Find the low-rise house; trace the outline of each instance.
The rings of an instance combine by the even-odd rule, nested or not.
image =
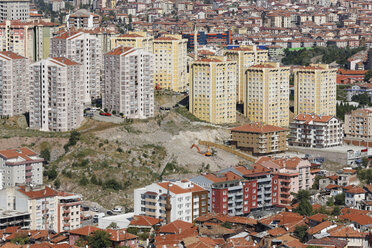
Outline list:
[[[323,148],[328,147],[339,146],[343,144],[343,127],[341,121],[334,116],[321,116],[310,114],[298,114],[289,125],[291,130],[290,134],[289,145],[295,146],[299,146],[317,148]]]
[[[352,208],[358,208],[360,202],[365,200],[365,196],[366,192],[362,187],[356,186],[355,186],[345,192],[345,205]]]
[[[248,124],[243,126],[242,126],[231,129],[231,136],[232,144],[236,146],[239,149],[249,151],[255,154],[262,155],[266,154],[283,152],[287,150],[287,129],[280,127],[270,125],[258,124]]]
[[[158,227],[159,227],[162,221],[161,219],[156,218],[148,216],[135,215],[132,219],[128,227],[130,228],[134,228],[138,229],[139,232],[147,232],[151,233]]]

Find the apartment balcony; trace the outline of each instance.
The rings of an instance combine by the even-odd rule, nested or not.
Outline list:
[[[26,173],[25,174],[26,177],[31,177],[32,176],[32,172],[28,172]]]
[[[70,227],[70,224],[68,223],[66,223],[62,226],[66,227]]]
[[[70,217],[66,216],[67,217],[63,217],[64,222],[65,221],[69,221],[70,219]]]

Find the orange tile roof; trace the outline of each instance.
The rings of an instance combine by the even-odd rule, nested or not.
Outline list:
[[[364,186],[367,191],[372,192],[372,184],[369,184]]]
[[[328,219],[329,216],[325,214],[318,213],[316,214],[315,214],[311,216],[308,217],[309,220],[311,220],[319,222],[324,222],[322,221]]]
[[[181,233],[186,230],[194,227],[194,224],[180,220],[176,220],[172,222],[161,227],[160,226],[159,232],[162,233],[172,233],[177,234]]]
[[[127,33],[129,34],[124,34],[117,37],[130,38],[135,38],[144,37],[144,36],[137,34],[133,33],[131,34]]]
[[[109,229],[103,229],[101,230],[105,231],[110,234],[110,240],[113,241],[121,241],[137,239],[137,236],[133,234],[126,232],[126,230],[124,229],[119,230]]]
[[[219,174],[213,173],[209,173],[202,176],[215,183],[220,182],[221,182],[237,180],[241,180],[243,178],[238,175],[230,171],[229,171],[225,173],[217,173]]]
[[[22,56],[11,51],[1,51],[0,54],[10,58],[11,59],[26,59],[26,58]]]
[[[295,118],[294,116],[294,120],[301,121],[305,121],[306,124],[312,121],[314,122],[318,122],[325,123],[329,122],[334,116],[323,116],[308,114],[298,114]]]
[[[274,237],[285,234],[286,233],[288,232],[283,228],[279,227],[276,228],[272,229],[271,229],[267,231],[270,235]]]
[[[64,57],[53,57],[52,59],[57,61],[65,65],[70,66],[78,65],[80,64]]]
[[[0,152],[0,156],[6,159],[11,159],[21,157],[27,160],[31,160],[32,159],[28,157],[37,155],[36,153],[31,150],[27,148],[19,148],[17,149],[1,150]]]
[[[191,182],[190,183],[194,186],[190,188],[185,188],[185,189],[171,182],[161,182],[157,184],[161,187],[162,187],[167,190],[169,187],[169,191],[175,194],[179,194],[196,192],[205,191],[205,189]]]
[[[259,124],[248,124],[243,126],[232,128],[231,131],[243,132],[260,133],[267,133],[281,131],[286,131],[287,129],[281,127],[269,125]]]
[[[135,51],[135,49],[131,47],[125,47],[119,46],[121,47],[118,47],[114,49],[107,53],[105,54],[108,55],[121,55],[125,53],[126,54],[128,54],[134,51]]]
[[[208,63],[213,62],[218,62],[216,63],[220,62],[224,62],[220,59],[214,58],[201,58],[193,62],[204,62]]]
[[[25,187],[26,186],[17,186],[20,188],[16,189],[21,193],[27,196],[28,198],[33,199],[37,199],[49,197],[53,197],[58,195],[58,192],[47,186],[45,186],[45,189],[30,189],[27,193]]]
[[[346,191],[347,193],[354,194],[362,194],[366,192],[362,187],[356,186]]]
[[[357,224],[364,225],[370,225],[372,222],[372,218],[367,215],[358,214],[348,213],[350,214],[345,214],[341,215],[338,217],[339,219],[348,220],[352,222],[359,223]]]
[[[150,227],[155,225],[161,222],[161,219],[156,218],[148,216],[136,215],[135,215],[131,221],[129,225],[132,226],[148,226]]]
[[[77,229],[71,230],[68,232],[71,234],[82,236],[88,236],[94,232],[97,231],[101,230],[100,228],[93,226],[85,226]]]
[[[313,227],[308,229],[307,232],[308,234],[313,235],[328,227],[332,225],[332,224],[329,220],[325,221]]]
[[[165,37],[161,37],[154,40],[157,41],[167,41],[180,40],[174,37],[171,37],[167,36]]]
[[[352,227],[346,226],[338,229],[330,230],[328,232],[330,235],[330,237],[343,238],[364,238],[368,235],[366,233],[360,232],[356,230],[355,231]]]

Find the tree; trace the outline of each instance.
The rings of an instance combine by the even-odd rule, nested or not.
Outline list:
[[[367,93],[362,93],[364,94],[355,95],[352,97],[352,101],[358,102],[361,105],[366,106],[371,104],[370,99]]]
[[[41,158],[44,158],[45,161],[50,161],[50,152],[48,148],[44,148],[46,149],[41,150],[40,155]]]
[[[59,189],[61,185],[61,183],[59,179],[57,179],[54,181],[54,185],[56,189]]]
[[[294,235],[302,242],[306,242],[306,232],[308,228],[308,226],[304,225],[299,225],[298,227],[297,225],[294,231]]]
[[[44,171],[44,177],[45,175],[48,179],[49,180],[55,180],[57,178],[58,174],[58,173],[55,167],[54,166],[49,169]]]
[[[340,209],[340,207],[338,206],[336,206],[333,208],[332,215],[337,216],[341,214]]]
[[[229,222],[223,222],[225,223],[221,224],[221,226],[229,229],[232,229],[232,224]]]
[[[19,245],[24,245],[29,243],[29,238],[27,234],[28,233],[18,233],[18,235],[17,233],[13,239],[11,239],[11,243]]]
[[[368,71],[364,76],[364,80],[365,82],[369,82],[372,77],[372,70],[368,70]]]
[[[333,206],[334,204],[334,198],[333,197],[329,197],[326,204],[328,205],[326,206]]]
[[[108,226],[107,227],[107,228],[112,229],[118,229],[119,228],[116,222],[110,222],[112,223]]]
[[[316,175],[314,179],[313,186],[312,184],[312,189],[319,189],[319,183],[320,179],[323,179],[324,177],[325,176]]]
[[[79,181],[79,183],[81,186],[85,186],[88,185],[89,181],[84,174]]]
[[[294,194],[294,198],[292,202],[293,204],[298,203],[299,203],[298,207],[295,210],[295,211],[304,216],[309,216],[312,214],[313,208],[312,210],[312,206],[310,203],[310,195],[309,191],[305,190],[299,190],[297,194]]]
[[[109,238],[110,238],[110,234],[104,231],[100,230],[93,232],[93,235],[89,236],[88,239],[88,243],[89,247],[94,248],[105,248],[112,247],[112,243]]]
[[[334,204],[337,205],[344,205],[345,203],[345,194],[343,191],[343,193],[336,195],[335,198]]]
[[[362,160],[362,166],[366,168],[368,167],[369,162],[369,158],[367,157],[363,157]]]

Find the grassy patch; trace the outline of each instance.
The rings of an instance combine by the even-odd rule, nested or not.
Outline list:
[[[175,112],[190,120],[191,121],[196,121],[203,122],[205,121],[201,120],[188,111],[186,107],[180,106],[175,108],[174,107]]]

